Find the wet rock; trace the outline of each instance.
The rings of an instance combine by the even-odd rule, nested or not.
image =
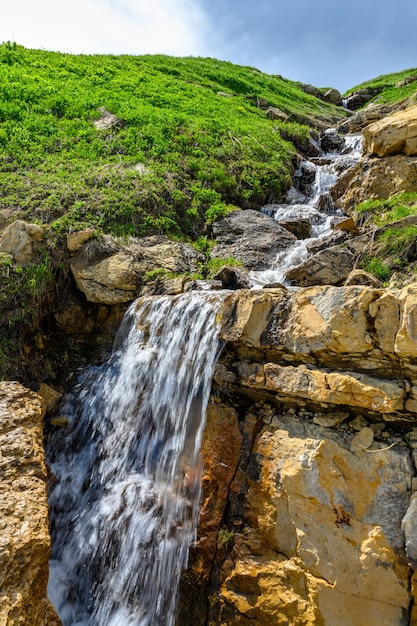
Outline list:
[[[0,237],[0,252],[11,254],[15,262],[21,265],[26,265],[36,259],[44,237],[44,232],[42,228],[35,224],[27,223],[21,220],[17,220],[7,227]]]
[[[348,95],[345,99],[345,105],[348,109],[353,110],[358,109],[372,99],[377,95],[383,91],[384,87],[383,86],[379,87],[368,87],[359,89],[354,92]]]
[[[306,198],[307,197],[303,194],[293,186],[291,186],[287,193],[285,198],[287,203],[290,204],[301,204],[305,202]]]
[[[250,287],[250,282],[248,278],[248,271],[238,267],[234,266],[228,266],[226,265],[221,268],[213,277],[215,281],[220,281],[224,289],[245,289]]]
[[[294,186],[299,192],[305,196],[310,197],[312,194],[312,189],[315,181],[317,169],[311,162],[307,161],[302,161],[298,169],[294,173],[293,178]]]
[[[330,214],[334,213],[335,209],[333,199],[330,193],[325,193],[320,195],[315,205],[318,211],[325,213]]]
[[[333,152],[340,151],[344,145],[345,141],[343,137],[339,135],[334,129],[330,129],[323,134],[320,139],[320,143],[321,147],[324,152]]]
[[[246,268],[256,270],[266,269],[271,266],[279,252],[289,247],[296,241],[296,237],[277,224],[275,220],[257,211],[251,210],[241,210],[230,213],[227,217],[213,224],[213,233],[217,243],[211,254],[211,258],[225,258],[232,257],[242,262]]]
[[[63,393],[59,391],[44,383],[42,383],[37,393],[43,400],[45,404],[46,410],[49,412],[53,411],[58,405],[61,401],[63,397]]]
[[[343,283],[353,269],[356,261],[356,256],[346,249],[340,246],[334,246],[323,250],[314,255],[298,266],[287,271],[286,275],[286,279],[299,286],[328,285],[338,285]]]
[[[43,417],[45,408],[40,397],[17,383],[0,382],[0,443],[2,454],[0,460],[1,480],[1,540],[0,563],[0,623],[5,626],[24,624],[35,626],[59,626],[61,623],[47,598],[48,564],[50,549],[46,481],[46,471],[43,446]]]
[[[295,235],[298,240],[309,238],[312,236],[312,227],[311,223],[309,219],[301,219],[294,218],[292,219],[283,219],[277,220],[277,223],[290,232]]]
[[[194,291],[204,291],[219,290],[223,289],[222,281],[213,279],[214,280],[195,280],[186,282],[184,292]]]
[[[340,231],[334,231],[324,237],[313,241],[307,245],[308,252],[313,255],[327,248],[340,244],[346,240],[348,236],[346,232]]]

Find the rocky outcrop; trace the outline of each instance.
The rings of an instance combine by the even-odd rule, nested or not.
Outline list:
[[[416,526],[417,390],[417,285],[397,291],[360,286],[342,287],[313,287],[291,292],[282,289],[244,290],[231,293],[223,304],[221,339],[226,343],[214,374],[215,380],[202,452],[204,467],[202,516],[182,599],[180,624],[277,626],[281,624],[356,626],[381,623],[387,626],[414,625],[412,603],[414,595],[413,570],[417,562]],[[410,431],[404,438],[392,428],[399,423]],[[198,621],[192,608],[198,606]]]
[[[2,513],[1,517],[0,584],[0,623],[5,626],[16,626],[20,624],[35,626],[58,626],[60,622],[46,596],[50,544],[46,487],[46,472],[43,447],[43,421],[44,407],[40,397],[17,383],[1,382],[0,387],[0,403],[1,487]]]
[[[361,88],[349,94],[345,99],[345,105],[348,109],[353,110],[359,109],[362,106],[371,100],[380,93],[384,90],[385,86],[380,86],[376,87],[371,87]]]
[[[42,228],[35,224],[27,223],[21,220],[17,220],[8,226],[0,236],[0,252],[11,254],[16,263],[22,265],[26,265],[36,259],[42,242],[44,238],[44,232]]]
[[[364,148],[368,153],[383,157],[399,154],[403,154],[407,156],[417,156],[417,105],[402,111],[397,112],[365,127],[363,131],[364,141]]]
[[[79,290],[84,293],[88,301],[100,304],[111,305],[132,301],[138,296],[144,275],[148,272],[161,269],[174,273],[196,272],[198,268],[198,262],[204,261],[204,257],[188,244],[173,241],[163,236],[151,236],[138,239],[132,239],[128,245],[121,245],[111,238],[90,239],[80,247],[71,262],[71,270],[76,284]]]
[[[247,269],[258,270],[269,269],[279,252],[289,247],[296,241],[296,237],[277,223],[273,218],[255,210],[239,210],[232,212],[224,218],[213,224],[213,233],[217,243],[211,253],[211,258],[225,258],[232,257],[240,261]]]

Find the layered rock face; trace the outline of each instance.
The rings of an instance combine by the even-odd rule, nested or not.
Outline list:
[[[279,289],[234,292],[224,304],[221,336],[226,343],[217,367],[203,448],[205,473],[203,483],[204,495],[199,534],[185,582],[179,624],[280,626],[285,625],[365,626],[371,624],[394,626],[416,624],[412,607],[414,591],[413,578],[417,550],[415,461],[417,457],[416,401],[417,377],[417,287],[412,285],[400,291],[358,287],[311,287],[292,293]]]
[[[44,406],[40,397],[17,383],[0,382],[0,399],[1,491],[2,513],[1,517],[0,562],[0,623],[5,626],[59,626],[61,623],[46,596],[46,589],[48,578],[48,563],[50,547],[43,440],[43,422]]]

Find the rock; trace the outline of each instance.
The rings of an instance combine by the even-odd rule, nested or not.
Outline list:
[[[49,412],[53,411],[58,405],[63,398],[63,394],[44,383],[42,383],[37,393],[43,400],[45,404],[46,410]]]
[[[1,234],[0,241],[0,252],[8,253],[12,255],[16,263],[22,265],[26,265],[34,260],[37,256],[44,237],[44,233],[43,229],[35,224],[30,224],[21,220],[17,220],[8,226],[5,231]]]
[[[417,494],[414,494],[411,498],[407,511],[402,521],[402,528],[405,534],[406,553],[409,561],[413,568],[417,570]]]
[[[184,291],[188,292],[191,291],[202,291],[219,290],[223,289],[222,281],[218,280],[194,280],[186,282]]]
[[[334,231],[328,235],[317,240],[313,240],[311,243],[307,244],[307,250],[313,255],[327,248],[335,246],[345,241],[347,237],[347,233],[342,231]]]
[[[368,87],[359,89],[352,93],[348,95],[345,99],[345,107],[351,110],[355,110],[359,108],[368,102],[384,90],[383,86],[379,87]]]
[[[410,596],[408,578],[410,571],[403,559],[403,539],[400,524],[408,505],[411,465],[407,451],[396,448],[374,454],[352,454],[343,439],[331,430],[332,438],[323,438],[322,427],[300,423],[294,416],[289,421],[277,415],[274,428],[265,427],[256,438],[246,470],[239,480],[240,500],[245,496],[243,511],[243,530],[235,536],[234,545],[221,569],[219,597],[212,610],[212,624],[251,624],[258,626],[282,623],[309,626],[320,624],[343,626],[378,624],[389,626],[408,622]],[[229,505],[229,517],[242,515],[233,497]]]
[[[48,562],[50,549],[46,481],[46,472],[43,447],[43,422],[44,406],[40,397],[17,383],[0,381],[0,444],[2,453],[0,458],[2,511],[1,516],[0,585],[0,623],[5,626],[24,624],[32,626],[57,626],[61,624],[47,598]]]
[[[225,289],[245,289],[250,287],[250,282],[248,278],[248,272],[241,268],[234,266],[229,266],[225,265],[215,274],[213,278],[217,281],[221,281],[222,287]]]
[[[355,209],[356,205],[368,199],[384,199],[396,193],[417,188],[417,158],[403,155],[397,155],[381,159],[379,158],[365,158],[357,166],[355,175],[352,180],[346,193],[341,200],[341,207],[348,212]]]
[[[238,367],[239,381],[241,385],[257,389],[263,389],[272,391],[281,397],[292,398],[304,398],[315,404],[322,403],[362,408],[383,413],[391,413],[404,408],[405,390],[394,382],[371,377],[353,372],[329,372],[308,368],[303,365],[297,367],[283,366],[273,363],[250,367]]]
[[[374,432],[370,427],[365,427],[360,430],[356,436],[352,439],[350,448],[351,452],[361,452],[371,447],[373,443],[374,437]]]
[[[335,105],[340,106],[342,105],[342,100],[340,92],[336,89],[332,88],[330,88],[323,94],[322,99],[326,102],[328,102]]]
[[[67,234],[67,247],[70,253],[74,254],[79,251],[84,244],[91,239],[96,236],[96,232],[93,228],[90,228]]]
[[[320,143],[321,147],[324,152],[332,152],[341,150],[345,143],[344,138],[337,134],[336,129],[330,129],[322,135],[320,139]]]
[[[359,234],[357,227],[352,217],[338,218],[333,218],[331,223],[331,227],[335,230],[339,230],[354,234]]]
[[[371,124],[364,128],[363,132],[364,138],[364,150],[371,154],[375,154],[381,157],[403,154],[410,156],[417,156],[417,105],[403,111],[399,111],[391,115]]]
[[[229,98],[233,98],[234,96],[235,95],[226,92],[218,91],[217,94],[218,95],[222,97]]]
[[[347,278],[354,267],[356,260],[356,256],[346,249],[340,246],[333,246],[319,252],[286,273],[286,279],[299,286],[326,285],[335,285],[342,284]]]
[[[323,95],[323,92],[318,88],[312,85],[308,84],[299,84],[299,86],[304,92],[317,98],[322,99]]]
[[[268,107],[265,113],[269,120],[277,120],[285,122],[289,119],[289,116],[278,108],[276,107]]]
[[[213,224],[213,232],[218,244],[212,249],[211,258],[225,258],[232,257],[242,262],[246,268],[256,270],[266,269],[270,267],[279,252],[289,247],[296,241],[296,237],[277,224],[275,220],[257,211],[251,210],[240,210],[232,212],[224,218]]]
[[[298,240],[306,239],[312,237],[312,227],[311,223],[309,219],[298,218],[288,219],[284,219],[276,220],[278,224],[288,231],[295,235]]]
[[[174,278],[166,278],[162,275],[155,280],[143,286],[140,291],[140,297],[146,296],[165,295],[177,295],[185,291],[185,286],[192,282],[197,282],[195,281],[189,281],[186,276],[181,276]]]
[[[285,199],[288,204],[301,204],[305,202],[306,198],[304,194],[303,194],[293,186],[292,185],[288,191],[287,191]]]
[[[316,414],[313,418],[313,423],[325,427],[330,428],[334,428],[339,426],[349,417],[349,413],[332,413],[328,414]]]
[[[82,256],[79,257],[75,256],[71,264],[71,270],[78,289],[84,293],[88,301],[103,304],[114,304],[131,301],[138,295],[138,290],[140,281],[139,273],[133,256],[125,253],[118,253],[100,261],[94,264],[85,263]]]
[[[395,85],[396,88],[400,88],[408,85],[412,83],[417,81],[417,75],[411,75],[397,82]]]
[[[71,270],[77,286],[85,295],[88,301],[103,304],[111,305],[131,301],[138,296],[142,279],[147,272],[162,268],[170,272],[177,273],[194,272],[198,269],[197,264],[205,258],[193,248],[186,244],[172,241],[162,236],[155,236],[139,239],[131,239],[127,246],[123,247],[110,238],[94,239],[85,243],[71,261]]]
[[[312,196],[312,189],[315,181],[317,169],[315,165],[309,161],[302,161],[299,167],[294,173],[293,178],[294,186],[299,192],[305,196]]]
[[[121,128],[125,126],[125,122],[117,117],[117,116],[111,113],[104,107],[99,107],[99,111],[101,112],[101,116],[99,120],[94,121],[94,126],[99,130],[110,130],[116,128]]]
[[[245,98],[246,100],[250,100],[255,106],[264,110],[268,109],[269,105],[268,101],[264,98],[263,97],[259,97],[256,95],[246,95]]]
[[[316,209],[323,213],[330,214],[334,213],[335,209],[333,199],[331,193],[325,193],[320,195],[315,204]]]
[[[366,285],[371,287],[380,288],[382,287],[382,283],[376,277],[369,273],[363,270],[355,269],[350,272],[344,284],[345,286],[354,285]]]

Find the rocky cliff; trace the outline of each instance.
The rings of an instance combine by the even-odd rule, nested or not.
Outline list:
[[[0,574],[0,623],[5,626],[57,626],[61,624],[46,596],[50,542],[48,523],[47,492],[46,483],[47,479],[43,446],[43,421],[45,406],[40,396],[15,383],[1,382],[0,387],[0,398],[1,494],[2,509],[0,523],[1,527]]]

